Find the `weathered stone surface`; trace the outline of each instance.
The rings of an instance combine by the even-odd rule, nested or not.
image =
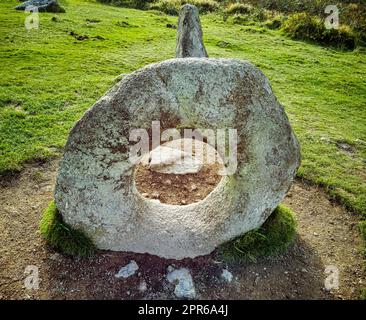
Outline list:
[[[30,1],[26,1],[19,5],[14,8],[17,10],[26,10],[26,8],[36,7],[37,8],[39,12],[45,12],[62,13],[66,11],[61,7],[57,1],[58,0],[28,0]]]
[[[194,6],[189,4],[185,4],[187,5],[182,6],[179,17],[178,26],[177,38],[176,53],[176,58],[195,57],[208,57],[202,38],[202,31],[200,21],[198,8]]]
[[[85,232],[99,248],[124,251],[146,252],[168,258],[194,257],[210,253],[219,244],[260,226],[283,199],[293,180],[300,161],[299,147],[284,110],[274,95],[268,80],[260,70],[248,62],[235,59],[186,58],[169,60],[148,66],[126,76],[88,111],[71,131],[60,166],[55,193],[56,204],[66,223]],[[136,128],[151,130],[152,120],[161,120],[162,129],[182,127],[191,128],[233,128],[238,130],[238,169],[232,176],[223,177],[217,187],[202,201],[184,206],[162,204],[142,197],[135,188],[132,169],[128,158],[130,130]]]

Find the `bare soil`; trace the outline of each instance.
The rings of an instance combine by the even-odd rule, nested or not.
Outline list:
[[[135,181],[136,187],[140,194],[147,198],[153,199],[157,199],[162,203],[177,205],[186,205],[203,200],[210,192],[212,192],[222,178],[218,173],[220,168],[218,164],[211,165],[205,164],[198,173],[190,174],[166,174],[153,171],[141,165],[136,167],[135,174]]]
[[[38,227],[42,212],[52,198],[58,159],[44,164],[30,165],[19,175],[10,180],[1,181],[0,194],[0,299],[174,299],[174,288],[166,279],[168,265],[188,268],[191,272],[199,299],[357,299],[361,288],[365,286],[365,273],[362,266],[362,241],[357,228],[358,218],[341,207],[330,201],[322,190],[296,181],[284,202],[297,213],[298,233],[296,241],[286,253],[274,259],[262,259],[256,263],[234,264],[228,265],[218,260],[217,254],[182,261],[168,260],[146,254],[123,253],[106,251],[100,251],[94,258],[82,259],[62,256],[46,245],[39,234]],[[25,269],[29,264],[39,267],[40,284],[38,290],[29,290],[24,287]],[[327,276],[325,269],[330,265],[337,267],[339,271],[339,290],[327,291],[324,287],[324,281]],[[140,266],[136,274],[126,279],[116,279],[115,274],[132,259]],[[224,266],[234,275],[232,283],[225,282],[221,275]],[[145,291],[139,290],[139,286],[145,280],[147,287]]]

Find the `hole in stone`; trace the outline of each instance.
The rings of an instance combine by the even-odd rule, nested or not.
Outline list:
[[[219,154],[213,147],[206,143],[198,140],[190,139],[177,139],[163,144],[153,150],[148,154],[144,155],[136,166],[134,175],[136,190],[144,197],[150,199],[158,200],[162,203],[176,205],[186,205],[198,202],[207,197],[216,187],[223,176],[219,174],[223,167],[223,161]]]

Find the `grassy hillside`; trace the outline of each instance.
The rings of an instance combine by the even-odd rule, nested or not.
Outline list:
[[[59,153],[66,140],[68,132],[87,108],[110,87],[119,74],[130,72],[147,64],[173,57],[176,29],[168,28],[166,24],[176,24],[176,18],[156,11],[142,11],[105,5],[91,1],[74,0],[62,1],[67,13],[57,15],[46,13],[40,14],[40,29],[27,31],[24,26],[25,13],[12,9],[19,1],[11,0],[0,5],[0,60],[1,66],[0,89],[0,173],[5,174],[20,169],[24,161],[49,157]],[[212,13],[202,16],[204,36],[208,53],[212,57],[234,57],[249,60],[262,69],[269,78],[279,99],[285,106],[288,115],[301,144],[303,159],[298,175],[325,186],[331,194],[349,207],[359,212],[366,213],[366,55],[363,47],[352,51],[340,51],[286,38],[280,31],[268,29],[255,24],[248,26],[235,24],[229,21],[224,22],[221,15]]]
[[[144,10],[151,9],[156,9],[171,15],[177,15],[182,4],[189,3],[196,5],[201,13],[214,12],[221,13],[226,16],[234,15],[236,20],[243,20],[247,22],[253,19],[259,21],[276,21],[271,25],[278,28],[288,19],[296,20],[296,25],[300,25],[302,30],[300,34],[291,28],[284,28],[286,32],[296,38],[303,38],[326,44],[343,47],[346,41],[347,47],[353,48],[355,44],[366,46],[366,4],[365,0],[337,0],[330,3],[328,0],[97,0],[100,2],[124,7],[135,8]],[[330,14],[325,12],[328,5],[336,6],[339,14],[339,22],[340,24],[338,29],[328,30],[324,27],[324,20]],[[308,18],[305,20],[302,14],[306,14]]]

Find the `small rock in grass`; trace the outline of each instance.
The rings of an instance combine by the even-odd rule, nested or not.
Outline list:
[[[26,1],[19,5],[14,8],[17,10],[22,10],[22,11],[26,10],[30,10],[31,11],[35,9],[33,8],[37,8],[38,12],[45,12],[62,13],[66,11],[59,5],[58,1],[54,0],[28,0],[30,1]]]
[[[220,41],[217,43],[217,47],[218,46],[222,48],[225,48],[230,46],[230,43],[229,43],[225,41]]]
[[[354,152],[354,148],[349,144],[345,142],[341,141],[337,141],[336,144],[336,145],[338,148],[339,149],[347,152],[352,153]]]
[[[180,298],[186,298],[193,299],[196,297],[196,293],[192,277],[188,269],[184,268],[174,270],[167,274],[167,280],[171,283],[175,284],[175,288],[174,292],[177,297]]]
[[[139,268],[137,264],[134,260],[131,260],[130,263],[120,269],[118,273],[114,276],[117,278],[127,278],[133,275]]]

